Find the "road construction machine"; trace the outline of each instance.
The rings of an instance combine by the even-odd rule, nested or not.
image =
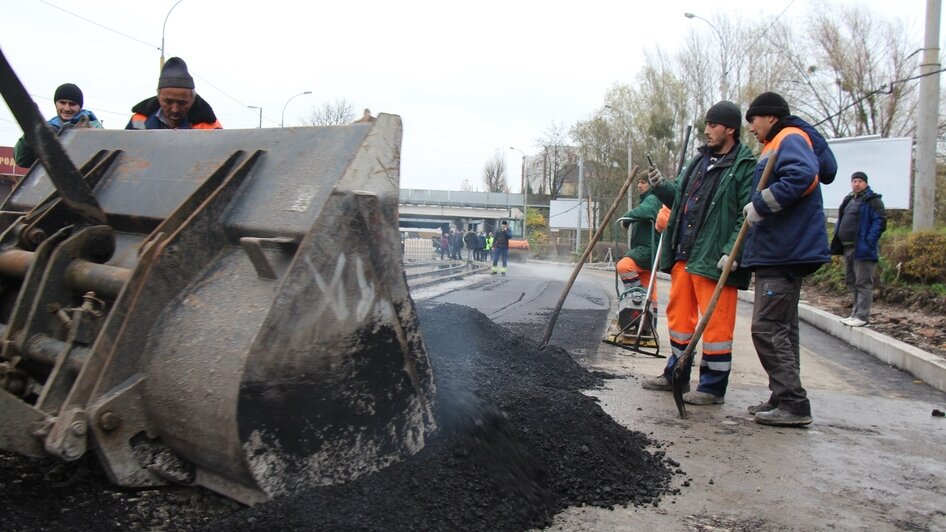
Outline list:
[[[402,267],[397,215],[401,121],[389,114],[342,126],[203,131],[187,130],[136,131],[92,129],[66,131],[56,138],[0,51],[0,90],[39,159],[0,208],[0,448],[25,455],[74,461],[93,452],[112,481],[120,486],[143,487],[172,483],[203,486],[249,505],[312,486],[343,482],[377,470],[418,451],[435,428],[432,403],[434,383]]]

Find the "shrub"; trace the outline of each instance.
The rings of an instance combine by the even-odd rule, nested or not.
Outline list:
[[[914,232],[908,236],[907,241],[908,256],[902,262],[902,275],[909,280],[917,280],[925,284],[946,282],[946,233],[931,230]]]

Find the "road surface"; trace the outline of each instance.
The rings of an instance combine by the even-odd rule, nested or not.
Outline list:
[[[946,530],[946,419],[930,415],[933,409],[946,410],[946,395],[808,325],[802,324],[802,379],[812,401],[814,424],[802,429],[766,427],[755,423],[745,408],[768,398],[767,378],[755,354],[750,337],[751,304],[740,300],[735,335],[732,375],[725,405],[688,406],[689,418],[680,419],[670,393],[642,390],[639,379],[660,373],[665,360],[629,352],[600,342],[615,305],[614,273],[584,269],[571,290],[550,343],[564,347],[585,367],[614,374],[606,388],[587,392],[599,398],[605,411],[620,423],[651,436],[668,456],[681,463],[675,482],[681,494],[665,498],[658,507],[605,509],[584,507],[568,509],[557,517],[553,530],[812,530],[817,529]],[[480,274],[463,281],[413,292],[414,299],[461,304],[476,308],[498,323],[538,342],[543,337],[551,312],[571,272],[571,266],[531,263],[510,265],[508,277]],[[665,321],[660,314],[661,354],[669,353]],[[660,309],[665,309],[669,281],[659,281]]]

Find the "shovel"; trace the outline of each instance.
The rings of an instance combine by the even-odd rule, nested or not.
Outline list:
[[[734,261],[741,247],[749,228],[748,220],[744,219],[727,261],[723,269],[707,307],[701,317],[689,343],[676,362],[671,375],[671,380],[674,398],[681,418],[686,418],[686,410],[683,398],[683,389],[688,383],[681,378],[684,369],[690,365],[695,347],[699,341],[714,311],[720,295],[727,280]],[[757,187],[756,192],[764,189],[774,168],[778,153],[777,151],[769,157]]]

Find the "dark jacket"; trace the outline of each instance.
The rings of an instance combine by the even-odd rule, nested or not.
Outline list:
[[[776,164],[765,190],[752,193],[752,202],[756,210],[764,218],[749,229],[740,265],[749,269],[771,266],[789,267],[801,273],[809,273],[830,260],[822,195],[818,178],[819,163],[808,135],[799,128],[786,126],[783,122],[777,122],[770,132],[759,159],[753,184],[757,186],[769,157],[776,156]]]
[[[161,106],[156,96],[141,101],[132,108],[134,114],[124,129],[169,129],[167,125],[156,116]],[[184,123],[180,124],[177,129],[222,129],[222,125],[218,121],[212,108],[200,95],[195,95],[195,100]]]
[[[860,207],[854,253],[854,260],[878,261],[878,244],[881,234],[886,230],[886,217],[885,208],[880,195],[875,193],[869,187],[863,192],[864,200]],[[835,225],[835,232],[831,244],[831,254],[843,255],[843,245],[837,234],[837,229],[840,225],[845,209],[853,197],[853,193],[845,197],[841,204],[838,219]]]
[[[637,224],[633,230],[630,243],[630,248],[625,256],[631,258],[640,268],[651,270],[653,266],[654,254],[658,237],[654,227],[654,223],[662,205],[661,201],[651,191],[647,191],[641,198],[639,206],[625,213],[619,220]]]
[[[744,218],[743,208],[750,198],[754,168],[756,160],[749,149],[740,143],[733,148],[736,152],[731,165],[727,167],[718,167],[711,171],[722,172],[710,202],[706,207],[699,234],[692,247],[685,269],[690,273],[717,280],[722,272],[717,267],[720,257],[731,253]],[[667,236],[661,252],[660,270],[669,273],[673,267],[681,217],[681,209],[685,207],[686,200],[682,197],[686,189],[689,177],[702,162],[706,150],[701,148],[701,153],[690,161],[675,181],[663,183],[652,190],[665,203],[673,208],[665,231]],[[743,289],[748,288],[750,273],[741,267],[740,254],[735,257],[740,266],[727,277],[727,284]]]
[[[495,233],[494,237],[493,248],[497,249],[501,249],[508,248],[511,235],[511,230],[509,229],[503,230],[502,228],[498,228]]]
[[[476,233],[472,231],[468,231],[463,237],[464,242],[467,248],[471,250],[476,249],[477,245],[477,237]]]

